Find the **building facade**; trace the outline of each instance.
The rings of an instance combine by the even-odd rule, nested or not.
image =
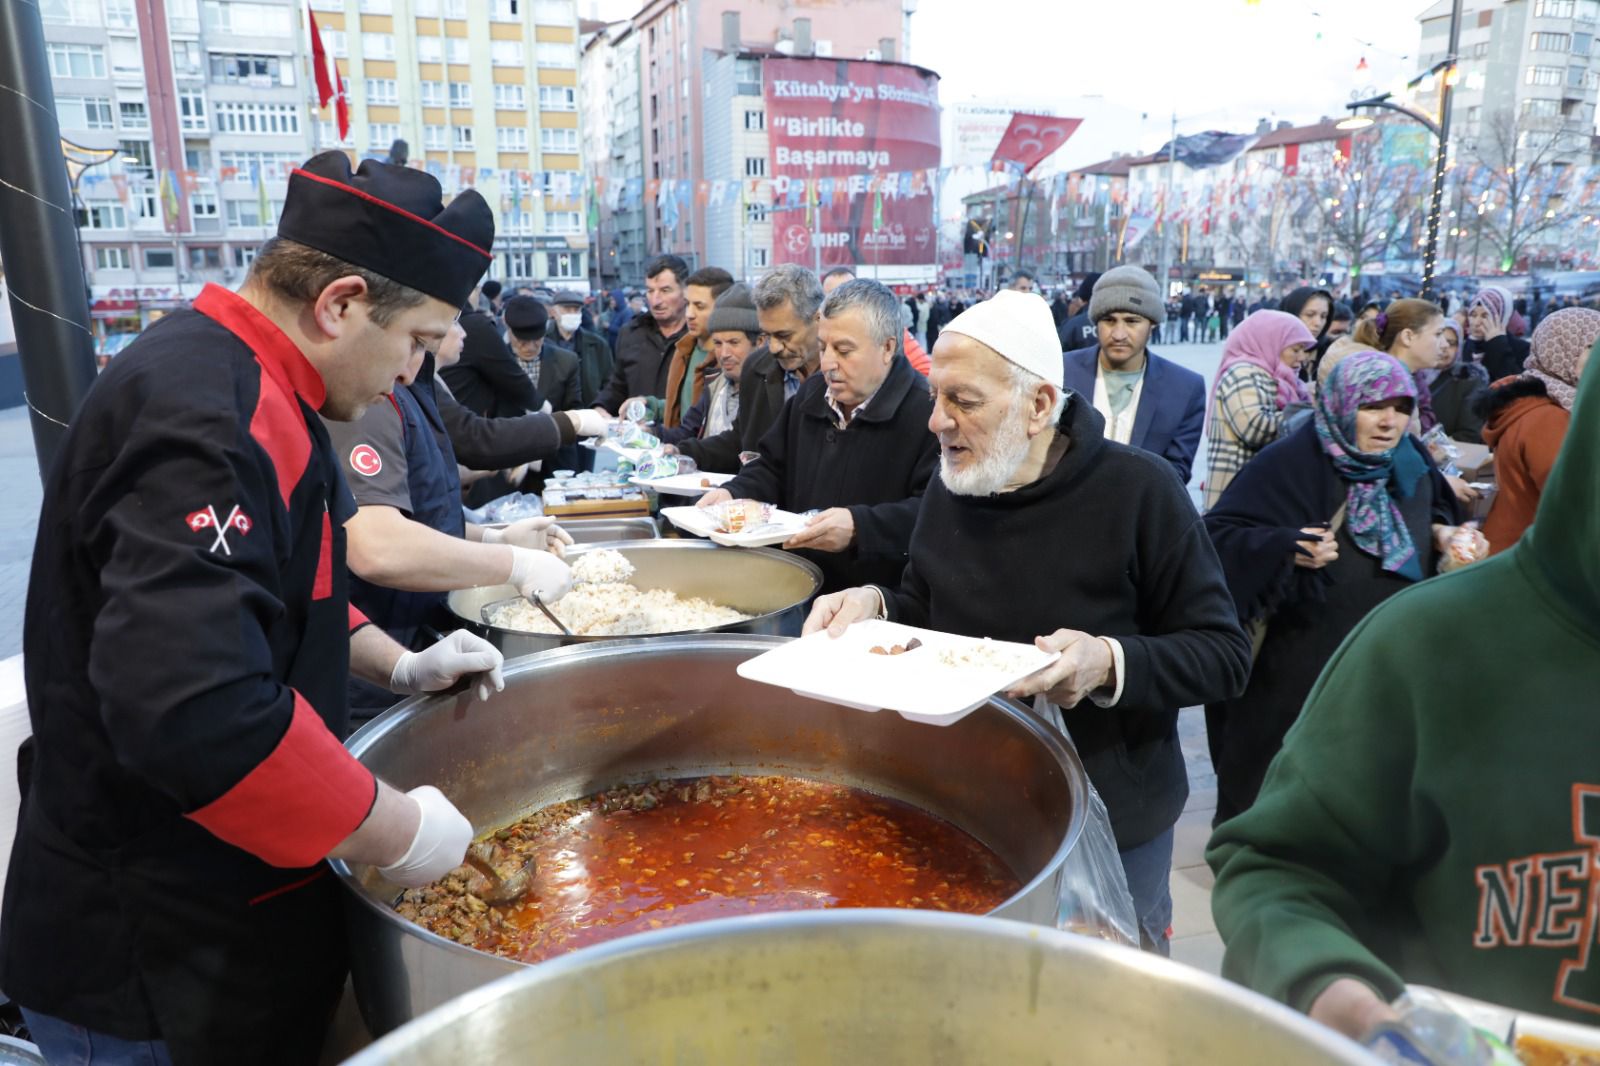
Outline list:
[[[593,268],[597,284],[606,289],[640,282],[647,257],[642,199],[623,197],[630,181],[642,188],[643,168],[640,100],[639,35],[628,20],[590,29],[585,37],[580,62],[580,114],[590,186],[598,191],[601,207],[595,214],[591,240],[596,251]]]

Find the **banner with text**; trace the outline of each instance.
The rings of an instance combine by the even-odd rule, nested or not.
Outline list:
[[[777,58],[764,61],[765,98],[772,157],[774,262],[814,266],[818,244],[823,269],[839,265],[906,265],[934,263],[937,252],[934,188],[917,173],[940,166],[940,117],[937,76],[908,66],[816,58]]]

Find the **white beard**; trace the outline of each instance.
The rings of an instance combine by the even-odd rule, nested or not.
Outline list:
[[[963,471],[954,470],[941,452],[940,473],[946,487],[955,496],[988,496],[1002,493],[1027,458],[1031,444],[1027,431],[1027,421],[1022,417],[1021,404],[1015,404],[1002,423],[987,454],[972,460]]]

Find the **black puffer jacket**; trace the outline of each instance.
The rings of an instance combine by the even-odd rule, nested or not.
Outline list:
[[[674,346],[687,330],[687,324],[671,336],[664,335],[653,316],[647,311],[636,314],[618,333],[614,365],[609,379],[594,401],[595,406],[617,415],[621,406],[630,398],[636,396],[665,397],[670,358]]]

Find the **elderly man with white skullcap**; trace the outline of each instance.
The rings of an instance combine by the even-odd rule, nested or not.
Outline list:
[[[1104,420],[1086,398],[1064,391],[1062,357],[1048,304],[1036,295],[1005,291],[959,315],[942,330],[933,353],[931,430],[940,442],[940,473],[926,491],[910,544],[908,564],[899,589],[857,588],[820,598],[807,621],[808,632],[826,627],[836,636],[854,621],[876,617],[963,635],[1028,642],[1062,655],[1055,663],[1020,683],[1010,695],[1035,698],[1035,709],[1070,735],[1109,812],[1147,949],[1167,953],[1171,905],[1168,883],[1175,826],[1189,789],[1176,729],[1179,708],[1237,696],[1247,681],[1251,653],[1210,541],[1186,492],[1161,457],[1105,439]]]

